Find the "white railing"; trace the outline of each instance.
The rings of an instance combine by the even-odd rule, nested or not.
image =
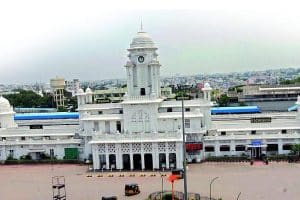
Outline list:
[[[124,98],[125,101],[144,101],[151,100],[155,100],[157,99],[156,95],[152,95],[138,96],[129,96],[125,95]]]
[[[97,134],[97,133],[93,135],[92,139],[98,141],[104,141],[102,142],[109,141],[117,141],[115,142],[122,141],[127,141],[129,140],[137,142],[139,141],[146,140],[154,140],[158,141],[169,140],[174,140],[181,141],[182,139],[182,134],[179,132],[171,132],[159,133],[155,132],[157,133],[126,133],[120,134],[122,133],[112,134]]]
[[[60,144],[80,144],[82,140],[80,139],[63,139],[59,140],[14,140],[16,141],[4,140],[0,141],[0,146],[5,145],[3,146],[10,145],[37,145]]]
[[[67,128],[63,129],[57,129],[53,128],[55,129],[6,129],[0,132],[0,136],[5,137],[11,137],[24,136],[28,137],[33,136],[53,136],[58,135],[56,136],[69,135],[74,135],[75,133],[76,128],[72,129]]]
[[[249,134],[237,135],[235,134],[223,136],[218,135],[212,136],[206,136],[205,135],[204,140],[232,140],[251,139],[285,139],[287,138],[296,139],[300,138],[300,132],[294,132],[292,133],[288,133],[284,134],[280,133],[270,134],[266,133],[260,134]]]

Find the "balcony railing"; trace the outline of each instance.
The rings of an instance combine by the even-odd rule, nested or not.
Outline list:
[[[50,140],[46,140],[40,139],[42,140],[36,140],[29,139],[25,140],[17,140],[13,141],[9,140],[4,140],[0,141],[0,146],[4,146],[21,145],[46,145],[63,144],[81,144],[82,140],[80,139],[59,139],[53,140],[55,139]]]
[[[300,132],[296,132],[296,131],[292,133],[283,134],[279,132],[278,133],[270,134],[266,133],[258,134],[249,134],[251,133],[240,135],[234,134],[223,136],[218,135],[212,136],[206,136],[205,135],[204,140],[235,140],[254,139],[299,139],[300,137]]]
[[[125,101],[144,101],[151,100],[155,100],[157,99],[156,95],[152,95],[138,96],[129,96],[125,95],[124,98]]]
[[[162,141],[160,142],[169,141],[182,141],[182,133],[180,132],[174,132],[156,133],[158,132],[152,133],[154,132],[148,133],[126,133],[120,134],[122,133],[112,134],[108,134],[97,132],[92,136],[92,143],[115,142],[133,142],[152,141]]]

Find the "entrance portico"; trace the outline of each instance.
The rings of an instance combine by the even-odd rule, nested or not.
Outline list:
[[[262,159],[262,155],[266,153],[266,149],[267,145],[262,143],[262,141],[260,140],[253,140],[250,145],[247,145],[247,146],[251,159],[255,159],[259,160]]]
[[[102,169],[111,170],[115,169],[122,170],[143,170],[166,169],[180,169],[182,166],[181,143],[171,142],[166,142],[166,143],[158,145],[154,143],[143,143],[121,144],[92,144],[93,155],[99,155],[93,157],[94,161],[93,162],[94,169]],[[117,149],[110,149],[113,147],[121,147],[122,148]],[[153,148],[156,146],[162,147],[159,149]],[[148,147],[152,146],[152,148]],[[164,145],[164,149],[162,148]],[[122,147],[124,147],[123,151]]]

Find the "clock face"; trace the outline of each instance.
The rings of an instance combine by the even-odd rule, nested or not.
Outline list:
[[[144,57],[143,56],[139,56],[138,58],[138,62],[141,63],[145,62],[144,61]]]

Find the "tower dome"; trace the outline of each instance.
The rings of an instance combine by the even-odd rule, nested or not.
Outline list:
[[[154,48],[156,49],[155,45],[153,41],[149,35],[147,35],[149,34],[143,31],[139,31],[141,32],[138,32],[136,36],[133,39],[131,44],[130,45],[130,49],[141,48]]]
[[[88,87],[85,92],[88,94],[91,94],[92,92],[91,88]]]
[[[12,110],[11,106],[8,100],[5,98],[1,96],[0,97],[0,113],[4,113],[11,112]]]
[[[16,125],[14,121],[14,117],[15,111],[14,113],[13,109],[8,100],[0,95],[0,128],[9,128],[16,127]]]
[[[204,85],[204,88],[211,88],[209,83],[207,81]]]
[[[83,94],[84,92],[82,88],[79,88],[77,94]]]

